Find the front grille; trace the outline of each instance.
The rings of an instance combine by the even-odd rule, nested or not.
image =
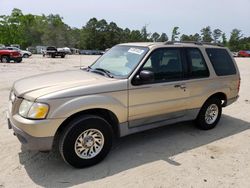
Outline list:
[[[17,97],[15,93],[13,92],[15,91],[11,91],[9,99],[10,103],[9,108],[10,113],[11,111],[11,115],[17,114],[18,112],[19,107],[21,103],[22,99]]]
[[[15,102],[16,98],[16,96],[14,92],[11,92],[10,96],[10,100],[12,103],[13,104]]]

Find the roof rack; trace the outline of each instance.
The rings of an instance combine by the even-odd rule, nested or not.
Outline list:
[[[203,45],[208,45],[217,46],[224,47],[224,45],[220,43],[203,42],[197,41],[167,41],[163,43],[166,45],[181,44],[183,43],[188,44]]]

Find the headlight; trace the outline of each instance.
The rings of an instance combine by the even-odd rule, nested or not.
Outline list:
[[[24,99],[21,104],[19,108],[19,114],[24,117],[27,117],[29,111],[33,103]]]
[[[37,119],[42,119],[46,118],[47,115],[49,110],[49,106],[47,104],[32,102],[28,101],[24,99],[21,104],[19,108],[19,114],[24,117],[26,118]]]

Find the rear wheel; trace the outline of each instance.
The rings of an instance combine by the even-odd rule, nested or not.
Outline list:
[[[81,168],[93,165],[98,163],[103,160],[110,150],[112,145],[112,136],[113,136],[111,127],[107,121],[100,117],[91,115],[89,115],[82,117],[72,120],[67,127],[63,132],[59,141],[59,150],[61,155],[65,162],[77,168]]]
[[[197,118],[196,119],[196,123],[197,127],[203,130],[208,130],[213,128],[216,126],[220,119],[222,111],[221,100],[220,100],[216,98],[210,98],[212,99],[208,99],[202,107]]]
[[[64,53],[62,56],[61,54],[61,58],[65,58],[65,57]]]
[[[9,63],[10,62],[10,58],[7,56],[2,56],[1,58],[1,62],[4,63]]]

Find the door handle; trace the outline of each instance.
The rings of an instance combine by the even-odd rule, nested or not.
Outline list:
[[[178,84],[174,85],[175,88],[186,89],[186,88],[185,84]]]

